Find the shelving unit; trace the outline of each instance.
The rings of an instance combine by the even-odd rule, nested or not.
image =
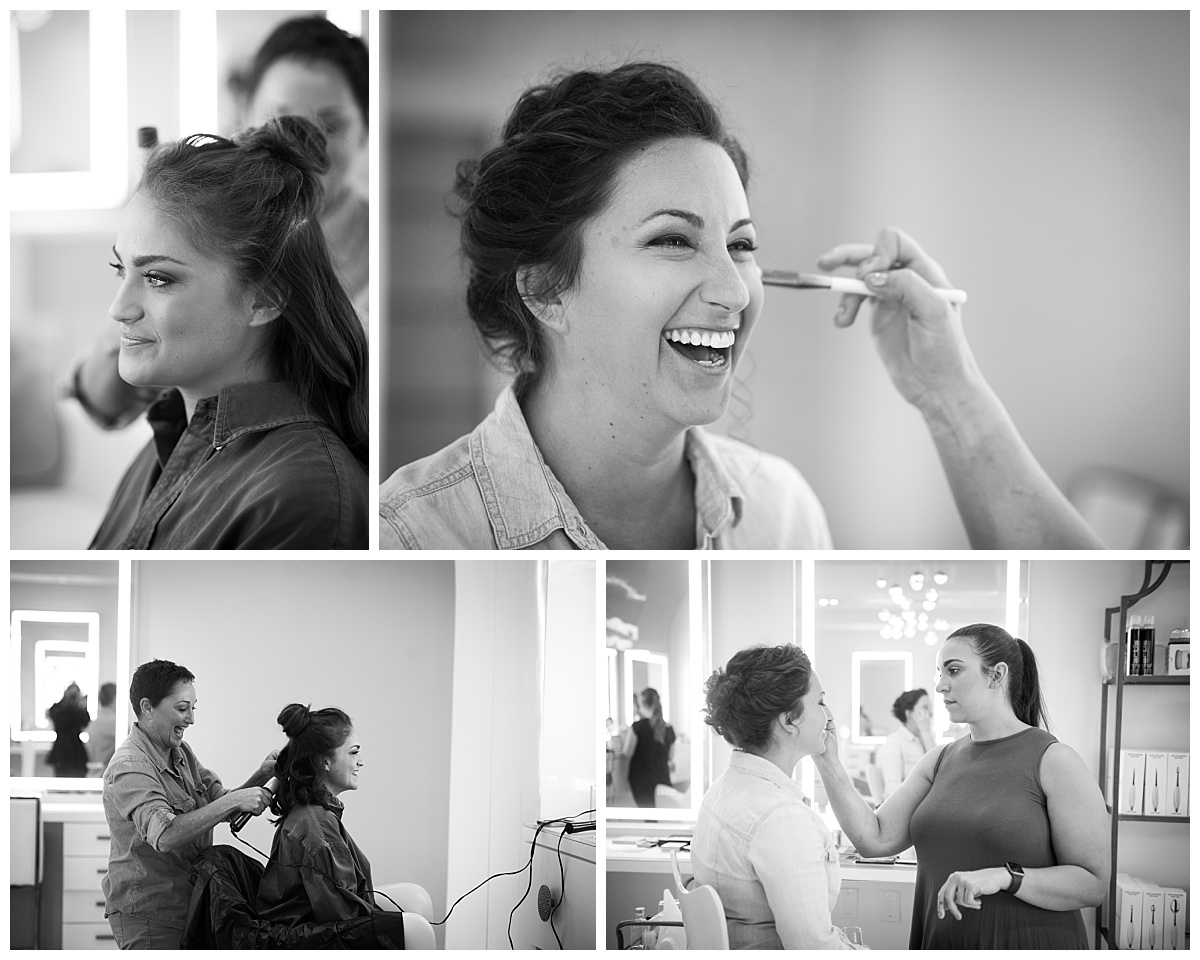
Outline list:
[[[1119,643],[1115,677],[1103,683],[1101,689],[1099,782],[1102,791],[1106,791],[1109,701],[1113,698],[1113,757],[1116,765],[1120,760],[1125,687],[1188,686],[1191,676],[1127,676],[1125,672],[1128,657],[1127,638],[1127,619],[1130,608],[1159,589],[1166,580],[1173,567],[1186,567],[1188,561],[1162,561],[1146,560],[1142,586],[1136,593],[1122,597],[1118,606],[1107,608],[1105,612],[1104,638],[1107,643]],[[1105,910],[1116,902],[1120,825],[1125,822],[1188,824],[1191,818],[1119,814],[1111,804],[1106,806],[1110,814],[1111,866],[1107,901],[1096,908],[1096,950],[1106,944],[1109,949],[1117,949],[1115,933],[1104,924]],[[1115,617],[1118,625],[1117,639],[1111,635]]]

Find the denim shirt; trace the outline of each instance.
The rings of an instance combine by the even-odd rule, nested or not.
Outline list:
[[[170,852],[159,850],[160,837],[176,816],[194,811],[227,793],[217,775],[200,764],[187,743],[164,754],[134,722],[127,739],[116,751],[103,776],[103,806],[111,837],[108,871],[101,883],[106,913],[120,912],[183,930],[191,893],[190,868],[196,857],[213,843],[211,831]]]
[[[341,823],[341,804],[334,800],[338,807],[333,810],[314,804],[295,806],[277,826],[270,857],[259,885],[256,911],[260,919],[291,924],[314,922],[319,924],[370,915],[374,909],[370,863]]]
[[[728,770],[713,783],[702,800],[691,847],[695,882],[713,886],[724,905],[731,949],[853,949],[839,929],[832,924],[831,913],[841,885],[837,849],[821,818],[806,804],[802,789],[771,761],[740,751],[733,752]]]
[[[515,395],[510,387],[501,393],[492,412],[473,432],[435,454],[398,469],[380,488],[380,549],[605,549],[605,544],[593,533],[543,458],[529,430]],[[796,469],[785,461],[739,442],[693,427],[685,435],[685,452],[695,481],[696,547],[702,549],[828,549],[832,544],[821,503]]]
[[[369,508],[366,470],[334,432],[303,404],[289,383],[235,385],[197,403],[189,424],[180,392],[166,391],[146,414],[155,435],[124,474],[90,549],[367,549]]]

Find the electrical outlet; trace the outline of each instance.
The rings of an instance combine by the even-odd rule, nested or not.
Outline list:
[[[900,922],[900,896],[899,891],[893,890],[883,890],[880,895],[880,919],[884,921],[889,921]]]
[[[853,920],[858,918],[858,889],[843,887],[836,902],[835,920]]]

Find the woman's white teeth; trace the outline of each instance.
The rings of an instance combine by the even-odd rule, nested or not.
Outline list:
[[[665,332],[666,338],[671,341],[686,344],[710,347],[716,349],[724,349],[732,347],[736,339],[735,331],[719,331],[703,329],[676,328]]]

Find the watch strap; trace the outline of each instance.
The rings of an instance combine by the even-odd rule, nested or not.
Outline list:
[[[1019,864],[1012,862],[1006,862],[1005,866],[1009,873],[1011,878],[1011,884],[1007,891],[1011,895],[1015,896],[1021,885],[1024,878],[1024,873],[1023,869]]]

